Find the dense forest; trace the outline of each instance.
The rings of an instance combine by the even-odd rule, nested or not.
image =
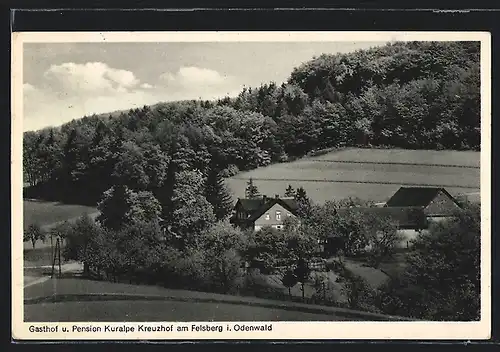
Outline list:
[[[345,54],[324,54],[294,69],[287,82],[280,85],[272,82],[253,88],[246,88],[236,97],[228,97],[215,101],[185,101],[162,103],[116,114],[83,117],[58,127],[23,133],[23,161],[25,182],[31,186],[25,189],[25,196],[95,205],[112,185],[123,185],[136,192],[152,192],[164,208],[173,211],[172,196],[181,185],[179,175],[191,177],[206,185],[202,192],[210,202],[214,188],[223,187],[220,180],[240,171],[294,159],[316,150],[353,146],[433,149],[479,150],[480,145],[480,87],[479,42],[409,42],[391,44]]]

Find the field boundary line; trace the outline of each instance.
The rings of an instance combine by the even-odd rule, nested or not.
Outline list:
[[[430,184],[408,183],[403,182],[379,181],[365,181],[343,180],[314,179],[309,179],[275,178],[259,178],[251,176],[246,177],[232,177],[228,179],[237,180],[247,180],[251,178],[255,181],[286,182],[284,181],[299,182],[307,182],[330,183],[341,183],[364,184],[394,185],[404,186],[427,187],[452,188],[480,189],[480,186],[456,185]]]
[[[390,165],[413,166],[427,166],[457,168],[480,169],[480,166],[459,165],[457,164],[444,164],[418,163],[396,162],[387,162],[365,161],[357,161],[337,160],[333,160],[311,159],[306,160],[312,162],[329,163],[333,163],[356,164],[365,164],[386,165]]]

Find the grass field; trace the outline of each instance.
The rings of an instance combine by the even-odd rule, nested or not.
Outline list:
[[[128,321],[126,322],[175,321],[193,322],[198,321],[336,321],[349,319],[327,314],[317,314],[272,308],[220,303],[165,301],[145,301],[133,300],[127,301],[97,301],[50,303],[44,303],[24,306],[25,321],[32,322],[79,322],[96,321],[117,322]]]
[[[237,296],[182,290],[174,290],[153,286],[135,285],[71,278],[50,280],[24,289],[24,304],[25,321],[218,321],[298,321],[358,320],[363,318],[348,318],[339,314],[339,310],[334,308],[279,301],[243,296]]]
[[[308,157],[289,163],[281,163],[239,174],[226,181],[235,198],[243,197],[247,181],[251,177],[261,193],[271,195],[282,194],[289,183],[295,188],[302,186],[316,203],[322,203],[328,200],[354,197],[381,202],[385,201],[402,186],[425,186],[444,187],[453,195],[473,193],[479,192],[480,178],[480,152],[401,150],[369,149],[353,148],[332,152],[320,156]]]
[[[34,200],[23,200],[23,226],[26,227],[33,223],[37,223],[41,226],[45,226],[79,217],[80,216],[85,213],[89,214],[89,215],[97,212],[96,207],[91,207],[79,205],[72,205],[59,203]]]
[[[54,202],[49,202],[37,200],[23,200],[23,228],[27,228],[31,224],[37,223],[41,226],[43,230],[48,230],[52,227],[64,221],[73,221],[85,213],[92,217],[97,216],[97,209],[93,207],[79,205],[65,204]],[[46,239],[45,241],[38,241],[36,244],[36,249],[40,249],[50,247],[50,240]],[[31,249],[32,247],[31,242],[24,242],[24,249]],[[45,253],[35,251],[32,255],[45,257]]]

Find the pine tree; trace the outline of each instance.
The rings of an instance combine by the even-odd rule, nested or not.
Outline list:
[[[290,185],[289,184],[285,192],[284,196],[287,197],[295,197],[295,192],[294,188]]]
[[[311,202],[307,195],[306,191],[303,187],[299,187],[296,192],[295,197],[298,207],[298,213],[299,217],[303,218],[309,216],[311,208]]]
[[[214,209],[214,214],[217,221],[225,219],[231,212],[232,208],[232,198],[228,190],[220,173],[216,168],[213,167],[209,169],[207,177],[205,183],[205,187],[204,191],[206,199],[211,203]]]
[[[260,195],[257,186],[254,185],[253,180],[251,177],[247,183],[247,187],[245,192],[246,198],[251,199],[255,199],[259,197]]]

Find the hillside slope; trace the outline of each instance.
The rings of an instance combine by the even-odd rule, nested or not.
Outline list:
[[[280,85],[272,82],[256,88],[245,88],[237,97],[211,101],[188,101],[163,103],[105,116],[88,116],[61,126],[23,134],[23,169],[28,186],[25,197],[69,202],[94,206],[113,185],[122,184],[133,190],[151,192],[170,213],[174,211],[170,202],[182,173],[201,173],[205,189],[207,179],[217,183],[222,178],[274,164],[297,159],[317,150],[358,146],[432,150],[480,150],[480,115],[479,46],[472,42],[408,42],[344,54],[323,55],[295,68],[287,82]],[[361,164],[329,165],[303,161],[288,166],[302,170],[293,178],[300,181],[314,178],[318,170],[337,170],[337,174],[326,178],[338,180],[433,184],[445,184],[459,188],[478,186],[464,174],[464,184],[450,185],[445,177],[456,174],[446,169],[429,172],[431,177],[408,165],[388,168]],[[392,160],[395,155],[386,155],[386,160]],[[433,162],[433,156],[426,156],[429,162]],[[167,219],[173,214],[161,214]]]
[[[479,152],[436,151],[412,150],[389,150],[352,148],[314,157],[307,157],[293,162],[277,164],[242,173],[227,180],[228,185],[233,193],[233,198],[244,197],[247,180],[251,177],[261,193],[269,195],[283,194],[288,184],[294,188],[303,187],[315,202],[322,203],[328,200],[356,197],[377,202],[386,201],[401,186],[427,186],[444,187],[454,195],[479,192],[480,181]]]

